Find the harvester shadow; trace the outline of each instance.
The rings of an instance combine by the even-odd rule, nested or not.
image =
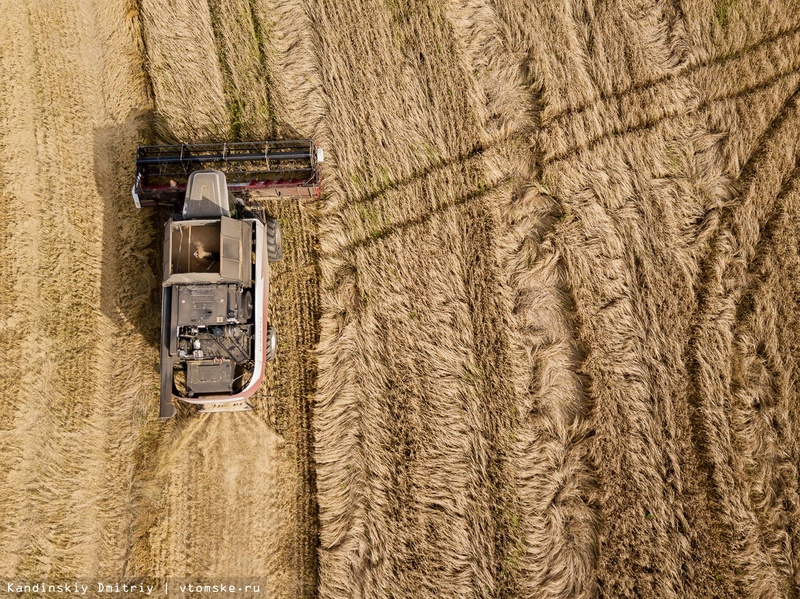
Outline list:
[[[133,328],[150,347],[158,348],[160,335],[161,230],[164,217],[156,211],[136,208],[132,199],[131,192],[135,174],[136,148],[141,143],[148,143],[154,120],[153,110],[143,109],[131,111],[123,122],[94,129],[94,169],[96,189],[100,198],[103,217],[101,237],[102,247],[101,259],[102,267],[99,292],[102,313],[112,322],[117,332]],[[119,339],[119,349],[124,352],[125,340]],[[158,368],[157,355],[154,351],[154,369]]]
[[[100,257],[102,266],[99,287],[101,312],[112,325],[109,330],[118,336],[115,340],[115,352],[132,353],[129,367],[125,367],[126,372],[116,372],[115,376],[142,379],[130,382],[141,388],[153,389],[146,400],[156,413],[160,375],[160,357],[161,285],[163,274],[162,254],[163,228],[171,214],[155,208],[136,208],[131,193],[136,171],[136,153],[138,145],[151,144],[158,140],[173,139],[164,122],[152,109],[134,109],[122,122],[94,129],[94,163],[95,183],[103,214]],[[195,406],[179,406],[172,430],[180,430],[196,411]]]

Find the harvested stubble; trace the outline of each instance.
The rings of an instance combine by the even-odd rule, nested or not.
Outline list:
[[[140,0],[139,13],[146,49],[147,68],[151,82],[157,116],[157,133],[161,141],[202,142],[227,138],[232,125],[226,106],[226,94],[223,72],[223,63],[218,55],[209,3],[204,0],[180,0],[176,2],[166,2],[159,0]]]
[[[232,579],[258,585],[260,590],[271,596],[286,597],[301,596],[303,583],[297,575],[303,571],[294,560],[293,500],[298,490],[292,487],[296,480],[291,471],[293,467],[285,441],[254,413],[240,413],[217,417],[193,419],[161,445],[154,479],[150,484],[159,494],[160,502],[148,506],[152,511],[146,538],[149,554],[133,564],[133,575],[163,580],[227,582]],[[147,569],[139,569],[143,563],[148,565]]]
[[[133,175],[130,161],[117,157],[134,153],[148,99],[141,64],[138,24],[125,2],[88,6],[67,2],[56,4],[37,3],[24,9],[7,3],[0,7],[4,20],[0,54],[0,78],[3,82],[0,135],[3,152],[0,199],[3,210],[2,260],[3,268],[0,338],[5,349],[0,371],[1,406],[0,427],[0,500],[3,516],[0,526],[0,570],[4,577],[72,579],[118,574],[128,549],[128,530],[133,518],[131,484],[146,410],[154,383],[148,335],[138,328],[151,312],[148,303],[154,280],[148,246],[153,234],[149,223],[136,214],[118,183]]]

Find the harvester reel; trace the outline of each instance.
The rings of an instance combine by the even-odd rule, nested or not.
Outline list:
[[[227,182],[227,190],[231,197],[245,196],[286,198],[319,197],[320,191],[319,165],[324,159],[324,153],[310,140],[270,140],[265,141],[145,146],[140,146],[137,151],[137,173],[132,193],[136,207],[162,205],[179,208],[183,201],[188,177],[194,170],[217,170],[223,173]]]

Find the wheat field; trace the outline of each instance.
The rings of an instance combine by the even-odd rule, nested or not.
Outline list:
[[[0,581],[251,581],[261,597],[797,598],[800,594],[800,63],[800,3],[762,0],[546,0],[71,0],[0,2],[0,343]],[[279,336],[278,360],[270,364],[253,413],[197,415],[186,409],[166,424],[158,420],[161,232],[157,213],[135,209],[129,195],[137,144],[277,138],[312,138],[325,149],[321,200],[267,200],[264,206],[282,222],[285,255],[272,271],[270,311]]]

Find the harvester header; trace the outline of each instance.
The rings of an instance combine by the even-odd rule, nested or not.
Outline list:
[[[189,175],[194,171],[211,169],[224,172],[229,193],[248,192],[264,197],[320,197],[320,180],[318,166],[323,160],[323,151],[310,140],[280,140],[219,143],[139,146],[136,164],[137,172],[132,194],[137,207],[163,205],[179,207],[183,202]]]

